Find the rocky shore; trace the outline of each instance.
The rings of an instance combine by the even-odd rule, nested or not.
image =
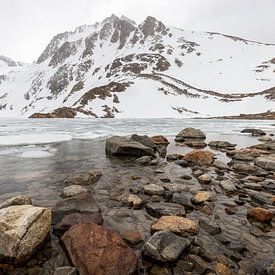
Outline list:
[[[105,151],[110,163],[115,161],[120,164],[113,169],[112,183],[104,170],[97,170],[92,167],[90,171],[75,173],[63,180],[64,188],[60,198],[51,209],[32,202],[31,198],[22,194],[0,203],[0,274],[52,274],[56,275],[75,274],[87,275],[92,274],[175,274],[216,274],[220,275],[239,274],[275,274],[275,236],[274,225],[275,203],[275,142],[272,134],[268,135],[259,129],[244,129],[244,133],[259,137],[259,143],[245,148],[236,148],[236,144],[220,140],[206,141],[206,134],[199,129],[187,128],[180,131],[175,138],[176,148],[192,148],[185,153],[171,153],[168,139],[162,135],[152,137],[136,135],[129,137],[111,137],[106,140]],[[221,154],[230,161],[226,162],[219,158]]]

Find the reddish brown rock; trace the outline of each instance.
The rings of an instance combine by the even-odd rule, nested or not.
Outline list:
[[[95,274],[101,275],[106,274],[126,275],[134,274],[137,268],[137,264],[138,260],[136,255],[131,248],[128,247],[119,235],[100,226],[95,224],[80,224],[72,227],[65,233],[61,239],[65,247],[72,262],[77,269],[80,275]]]
[[[168,139],[165,137],[161,135],[156,135],[158,136],[152,136],[151,139],[156,145],[168,145],[169,143]]]
[[[74,225],[79,224],[93,223],[96,224],[101,225],[103,224],[103,220],[101,215],[99,212],[95,212],[95,213],[86,214],[74,213],[66,216],[57,224],[55,226],[53,230],[54,230],[54,234],[58,236],[61,236]]]
[[[211,151],[205,150],[194,150],[185,155],[184,160],[187,160],[185,161],[189,162],[194,165],[205,166],[211,165],[214,161],[214,155]]]
[[[256,208],[252,208],[247,211],[247,215],[248,219],[252,219],[256,221],[264,223],[268,223],[271,222],[273,215],[271,214],[273,213],[268,210],[263,208],[257,207]]]

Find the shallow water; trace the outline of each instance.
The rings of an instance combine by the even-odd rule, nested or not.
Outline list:
[[[226,140],[238,144],[239,148],[257,143],[257,138],[239,133],[244,128],[259,128],[271,132],[274,128],[271,121],[212,120],[161,119],[75,119],[71,120],[65,119],[31,119],[10,119],[6,120],[0,119],[0,165],[1,169],[0,182],[0,202],[5,199],[21,193],[30,195],[36,204],[51,206],[59,196],[64,186],[63,181],[70,175],[95,168],[102,170],[104,175],[112,180],[114,167],[120,169],[122,164],[119,160],[106,158],[104,150],[105,138],[112,135],[128,135],[133,133],[150,135],[161,134],[169,137],[171,143],[168,147],[168,152],[187,152],[190,148],[175,145],[172,138],[182,129],[186,127],[196,127],[202,129],[207,135],[207,141],[216,140]],[[127,169],[136,169],[136,165],[129,161]],[[225,156],[219,152],[215,152],[225,161]]]

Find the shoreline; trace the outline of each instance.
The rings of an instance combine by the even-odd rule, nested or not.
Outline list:
[[[102,236],[111,230],[114,238],[121,238],[134,251],[139,263],[135,263],[135,256],[126,248],[128,255],[132,255],[131,267],[136,266],[138,274],[153,274],[157,269],[160,274],[183,274],[183,272],[195,272],[202,274],[209,270],[215,271],[220,267],[234,274],[251,274],[252,270],[260,271],[270,268],[272,262],[273,244],[275,240],[272,234],[272,223],[256,221],[247,216],[248,210],[259,207],[275,213],[273,189],[267,185],[265,181],[275,181],[274,171],[266,170],[256,164],[256,159],[268,155],[272,156],[275,152],[275,142],[263,141],[259,147],[241,150],[240,146],[235,150],[232,141],[228,144],[222,143],[213,150],[204,146],[196,149],[209,152],[210,156],[214,152],[218,159],[205,163],[206,157],[200,157],[202,163],[192,164],[186,161],[186,156],[195,149],[183,143],[174,144],[169,138],[170,144],[167,148],[166,159],[156,154],[157,158],[148,160],[141,158],[140,163],[128,150],[129,156],[121,157],[105,155],[105,140],[74,140],[53,145],[61,155],[61,160],[55,156],[38,162],[42,173],[36,174],[22,174],[18,171],[18,179],[24,175],[29,190],[41,193],[41,198],[33,200],[34,205],[45,205],[41,199],[45,194],[49,199],[56,191],[58,195],[51,206],[54,233],[57,229],[57,222],[68,216],[78,214],[70,219],[88,219],[100,225],[89,228]],[[65,240],[66,256],[55,235],[51,233],[51,239],[39,251],[43,260],[39,264],[36,253],[29,264],[19,267],[6,266],[7,270],[21,268],[23,274],[29,274],[30,269],[52,275],[54,270],[63,268],[74,269],[70,262],[74,262],[78,270],[82,269],[75,261],[77,256],[69,253],[71,259],[69,263],[66,255],[71,250]],[[191,220],[195,222],[198,231],[182,235],[173,231],[170,227],[168,236],[155,232],[152,228],[163,215],[182,217],[186,219],[181,221]],[[167,261],[159,246],[159,257],[147,248],[153,237],[163,242],[169,237],[170,242],[189,243],[179,255],[172,247],[169,251],[176,259]],[[84,246],[90,237],[67,229],[65,234],[71,234],[70,238],[77,238]],[[34,182],[40,177],[48,184],[47,190],[37,182],[34,186],[29,183]],[[82,231],[88,227],[80,224],[71,227]],[[257,144],[259,137],[243,137]],[[267,144],[274,144],[272,151],[264,149]],[[230,165],[220,161],[226,155]],[[26,169],[31,164],[34,160],[26,160]],[[77,184],[83,186],[76,191],[72,186]],[[208,139],[207,144],[212,140],[212,135],[207,133]],[[54,170],[56,175],[46,178]],[[198,145],[198,140],[192,139],[193,144]],[[168,145],[154,143],[163,148]],[[92,265],[86,261],[84,256],[83,264]],[[251,256],[255,262],[251,266]],[[65,221],[74,224],[75,220]],[[111,245],[104,242],[100,245]],[[50,258],[47,249],[51,251]],[[77,249],[81,249],[75,242]],[[25,183],[19,185],[24,187]]]

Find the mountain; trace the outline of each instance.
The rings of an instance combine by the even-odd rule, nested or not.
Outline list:
[[[178,28],[167,26],[153,17],[147,17],[140,25],[127,18],[113,15],[99,23],[81,26],[70,32],[60,33],[53,38],[34,64],[22,64],[0,56],[0,117],[76,117],[197,117],[232,116],[247,113],[262,113],[275,108],[275,45],[256,42],[218,33],[186,31]]]

